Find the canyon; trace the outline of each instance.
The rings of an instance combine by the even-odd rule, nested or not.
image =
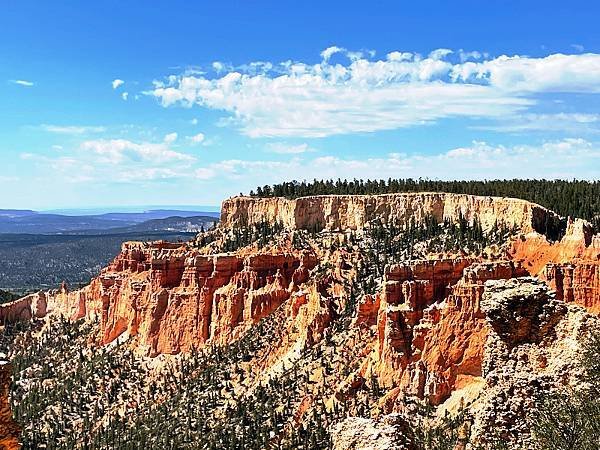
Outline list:
[[[600,235],[593,235],[591,225],[579,219],[564,219],[546,208],[518,199],[434,193],[351,196],[318,196],[294,199],[236,197],[223,201],[220,225],[209,233],[212,244],[152,242],[124,242],[120,254],[86,287],[71,292],[65,284],[56,290],[34,294],[0,306],[1,323],[56,317],[97,324],[89,340],[98,347],[123,342],[143,359],[186,354],[207,347],[225,347],[238,341],[264,319],[279,313],[280,336],[250,369],[262,373],[257,382],[266,382],[284,372],[288,366],[301,363],[306,351],[327,341],[350,312],[337,350],[347,357],[345,374],[332,382],[330,397],[323,400],[329,409],[346,403],[366,386],[378,390],[377,409],[381,415],[402,413],[407,396],[425,400],[445,411],[458,403],[478,398],[487,416],[480,415],[471,428],[480,437],[491,423],[488,391],[495,386],[490,375],[503,357],[506,363],[513,356],[489,357],[497,340],[506,341],[507,331],[498,329],[497,311],[491,307],[489,297],[520,286],[529,293],[522,298],[536,297],[530,291],[541,292],[542,303],[552,296],[552,308],[578,308],[577,315],[600,312]],[[361,288],[361,274],[372,269],[373,262],[368,259],[369,231],[375,221],[404,229],[423,223],[433,216],[437,223],[456,222],[479,223],[486,234],[503,224],[513,232],[503,245],[483,249],[476,255],[460,249],[422,254],[419,258],[383,264],[381,275],[369,275],[374,285],[369,289]],[[231,252],[220,251],[218,244],[236,231],[266,223],[283,225],[278,238],[263,246],[253,243]],[[315,406],[316,398],[306,395],[295,412],[298,422]],[[513,327],[515,345],[535,340],[532,329]],[[531,317],[539,312],[509,309],[500,322],[513,326],[518,315]],[[569,330],[575,326],[563,313],[557,315]],[[562,229],[561,237],[552,240],[547,234]],[[305,245],[293,244],[303,238]]]

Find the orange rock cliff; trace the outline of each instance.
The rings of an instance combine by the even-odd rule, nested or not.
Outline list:
[[[221,231],[266,221],[282,223],[287,229],[361,230],[373,219],[405,226],[432,216],[439,220],[456,221],[461,216],[470,221],[478,219],[486,231],[498,223],[514,226],[522,233],[511,245],[504,259],[492,261],[466,257],[412,261],[388,266],[377,292],[360,298],[352,326],[362,331],[361,352],[356,369],[339,390],[340,397],[349,393],[357,383],[367,382],[374,376],[387,391],[385,401],[391,406],[399,395],[408,393],[440,404],[464,384],[481,377],[484,348],[489,329],[480,305],[486,281],[534,275],[542,277],[566,302],[576,302],[597,313],[600,309],[598,270],[600,238],[591,235],[584,221],[569,222],[563,239],[551,243],[542,233],[550,223],[560,224],[561,218],[547,209],[522,200],[437,193],[362,196],[320,196],[295,199],[233,197],[222,204]],[[208,344],[226,344],[238,338],[254,324],[283,305],[288,332],[285,348],[274,349],[265,369],[274,368],[282,358],[292,358],[295,351],[316,342],[350,296],[347,283],[356,273],[356,261],[341,251],[307,249],[271,248],[258,251],[206,254],[188,244],[125,242],[119,256],[84,288],[70,293],[64,288],[47,296],[30,297],[0,308],[0,318],[25,319],[50,312],[77,319],[99,320],[99,343],[106,344],[125,336],[137,350],[151,356],[163,353],[175,354]],[[316,270],[328,263],[328,274],[317,276]]]
[[[0,449],[5,450],[15,450],[20,448],[18,440],[20,429],[19,425],[14,420],[10,408],[10,404],[8,396],[9,387],[11,382],[11,364],[4,360],[4,354],[0,358]]]

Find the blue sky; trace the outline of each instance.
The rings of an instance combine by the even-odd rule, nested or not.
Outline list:
[[[596,31],[600,7],[589,1],[393,2],[202,2],[30,1],[5,1],[0,8],[0,203],[0,208],[50,208],[144,205],[206,205],[266,183],[327,177],[370,178],[390,177],[469,178],[541,177],[598,179],[600,174],[600,34]]]

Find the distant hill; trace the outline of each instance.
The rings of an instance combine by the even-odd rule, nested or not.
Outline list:
[[[41,213],[29,210],[0,210],[0,233],[54,234],[60,234],[93,230],[96,232],[133,226],[152,220],[168,219],[174,217],[184,218],[195,217],[205,217],[204,221],[208,224],[218,218],[219,213],[213,212],[169,210],[164,209],[130,213],[126,212],[107,213],[95,215],[70,215]]]
[[[71,286],[88,283],[90,278],[98,274],[101,268],[107,265],[119,252],[122,243],[126,241],[147,241],[166,240],[174,242],[186,241],[194,237],[196,233],[164,231],[92,234],[0,234],[0,289],[21,293],[58,287],[64,279]]]
[[[175,216],[159,219],[147,220],[138,224],[115,228],[111,228],[104,230],[87,230],[75,231],[69,234],[86,235],[100,234],[104,235],[109,234],[134,233],[155,232],[174,232],[197,233],[203,230],[207,230],[213,227],[220,220],[216,217],[208,216],[200,216],[186,217]]]
[[[122,212],[75,216],[16,210],[0,210],[0,287],[21,293],[37,289],[55,287],[65,279],[70,285],[85,283],[119,253],[122,242],[131,240],[148,241],[158,240],[187,241],[201,231],[211,229],[218,221],[218,213],[170,210],[163,209],[132,213]]]
[[[0,209],[0,217],[14,218],[15,217],[23,217],[38,214],[38,212],[31,210],[24,210],[4,209]]]

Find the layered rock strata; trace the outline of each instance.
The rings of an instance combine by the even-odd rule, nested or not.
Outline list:
[[[444,193],[401,193],[397,194],[367,195],[332,195],[304,197],[296,199],[272,198],[236,197],[224,201],[221,210],[221,226],[226,228],[263,223],[280,223],[290,229],[356,230],[363,228],[371,221],[378,220],[385,224],[394,224],[401,227],[406,227],[413,223],[423,223],[427,217],[432,216],[439,222],[446,220],[457,222],[461,216],[472,223],[476,218],[480,221],[484,231],[488,231],[498,224],[514,227],[524,232],[535,231],[544,233],[550,228],[560,228],[561,219],[558,215],[536,204],[524,200],[509,198],[489,197]]]
[[[361,375],[367,378],[369,373],[376,374],[380,385],[392,390],[391,396],[401,393],[428,399],[434,403],[442,403],[464,379],[481,376],[481,364],[487,331],[480,304],[486,281],[492,279],[508,279],[528,274],[524,269],[510,261],[480,263],[467,259],[423,261],[389,267],[385,275],[381,293],[375,296],[366,296],[358,307],[356,325],[377,326],[377,342],[373,352],[370,366],[364,366]]]
[[[0,324],[7,323],[13,323],[19,321],[27,321],[36,318],[43,318],[47,313],[47,294],[44,292],[31,294],[14,301],[8,303],[0,304]]]
[[[224,344],[236,339],[250,326],[273,311],[289,298],[308,277],[308,272],[317,262],[310,252],[242,255],[203,255],[184,246],[159,242],[155,243],[125,243],[119,256],[88,286],[75,292],[60,291],[51,298],[49,307],[72,319],[86,317],[100,320],[101,343],[109,343],[124,333],[134,338],[140,348],[152,355],[185,351],[209,342]]]

